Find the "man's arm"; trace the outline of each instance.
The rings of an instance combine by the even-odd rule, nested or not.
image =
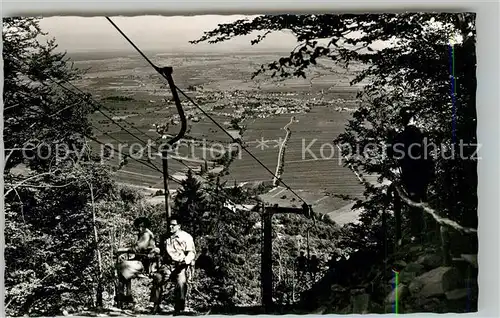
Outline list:
[[[185,240],[185,251],[186,255],[184,261],[187,264],[191,264],[193,261],[195,257],[196,253],[194,242],[194,241],[191,235],[187,234]]]

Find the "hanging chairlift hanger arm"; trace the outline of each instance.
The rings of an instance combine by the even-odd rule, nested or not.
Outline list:
[[[155,68],[167,81],[169,85],[178,113],[180,117],[181,124],[181,128],[177,135],[173,138],[166,142],[171,146],[173,145],[178,141],[184,136],[187,129],[187,122],[185,114],[181,104],[177,90],[172,78],[173,68],[169,67],[160,68],[155,66]]]
[[[177,135],[172,139],[166,142],[171,146],[181,139],[184,135],[187,128],[187,124],[186,119],[177,91],[176,87],[173,81],[172,75],[173,69],[172,67],[165,67],[161,68],[155,65],[128,37],[109,17],[105,17],[115,28],[141,55],[159,74],[166,79],[172,92],[173,97],[181,120],[181,129]]]
[[[234,142],[239,144],[242,148],[246,152],[274,177],[274,173],[268,168],[244,146],[241,143],[241,141],[237,141],[233,136],[208,114],[192,99],[185,93],[179,89],[174,86],[184,97],[194,105],[217,126],[231,138]],[[112,25],[129,43],[152,67],[164,77],[166,77],[160,72],[160,68],[158,68],[128,37],[110,18],[106,16],[106,18]],[[306,203],[295,191],[288,186],[281,180],[279,181],[298,198],[303,202]]]
[[[239,144],[242,148],[244,150],[266,170],[271,174],[275,176],[273,172],[268,168],[244,146],[241,144],[241,140],[237,141],[233,136],[218,123],[208,114],[192,99],[185,93],[174,85],[173,86],[173,81],[169,81],[169,84],[172,91],[177,90],[189,101],[194,105],[217,126],[229,136],[234,142]],[[108,16],[105,17],[112,25],[147,62],[159,73],[168,81],[168,77],[162,70],[162,69],[155,65],[128,37]],[[281,180],[279,181],[298,198],[303,202],[307,204],[298,194]],[[175,142],[179,140],[181,133],[172,140]],[[176,102],[178,109],[182,109],[180,106],[180,100],[177,104],[178,98],[177,98]],[[174,100],[177,95],[175,91],[174,96]],[[168,144],[174,144],[171,140]],[[184,130],[181,127],[181,132]],[[172,73],[170,67],[170,74]],[[181,115],[184,115],[183,111]]]

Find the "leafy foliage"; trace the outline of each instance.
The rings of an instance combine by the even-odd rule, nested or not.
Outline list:
[[[443,153],[434,153],[436,164],[436,176],[432,186],[429,203],[450,217],[470,226],[477,225],[477,189],[476,160],[458,158],[458,141],[470,146],[463,149],[463,157],[470,158],[476,148],[475,72],[476,66],[475,43],[475,15],[470,13],[404,13],[400,14],[372,14],[266,15],[257,17],[252,20],[239,20],[233,23],[223,24],[214,30],[205,32],[203,36],[191,43],[207,42],[216,43],[257,31],[263,32],[251,44],[260,43],[268,33],[287,30],[295,35],[299,44],[288,56],[263,66],[255,72],[254,76],[265,74],[282,77],[306,76],[306,71],[319,65],[321,60],[332,60],[345,67],[353,63],[361,63],[366,66],[351,83],[355,84],[368,80],[359,96],[364,101],[347,125],[346,131],[335,140],[344,147],[344,155],[349,156],[344,163],[362,174],[377,174],[390,180],[397,178],[392,171],[397,165],[382,154],[391,130],[399,124],[397,115],[402,108],[410,109],[415,115],[417,121],[427,132],[431,143],[443,146]],[[386,187],[375,188],[367,183],[366,198],[360,205],[373,215],[379,215],[380,210],[386,206],[383,193]],[[456,81],[456,108],[452,103],[450,95],[452,72]],[[376,149],[356,156],[348,150],[365,149],[370,145]],[[392,45],[376,50],[372,47],[381,41],[391,41]],[[453,142],[457,143],[454,158],[448,160]],[[449,44],[452,37],[463,39],[452,48]]]
[[[147,216],[152,220],[153,232],[159,236],[165,232],[164,207],[143,205],[142,198],[132,190],[117,187],[108,168],[99,164],[89,151],[84,137],[91,129],[88,119],[91,108],[72,95],[65,93],[49,79],[60,81],[76,79],[82,72],[71,67],[63,54],[56,53],[54,39],[43,45],[36,39],[42,34],[36,19],[11,18],[3,20],[4,58],[5,142],[8,158],[5,171],[6,305],[8,315],[58,315],[63,307],[76,310],[96,304],[96,287],[101,282],[108,295],[113,293],[114,251],[133,242],[132,222],[139,215]],[[411,109],[433,143],[448,145],[445,154],[449,154],[454,140],[476,144],[475,83],[475,45],[474,14],[405,13],[401,14],[332,15],[286,15],[264,16],[220,26],[197,41],[219,42],[255,31],[264,32],[251,43],[257,44],[271,32],[290,30],[301,43],[291,54],[257,70],[254,76],[267,74],[278,77],[304,77],[324,60],[334,61],[345,67],[357,63],[365,65],[352,84],[370,81],[359,96],[363,102],[337,141],[350,149],[361,149],[370,143],[384,148],[387,137],[399,122],[395,115],[402,107]],[[192,234],[199,249],[205,247],[214,264],[213,271],[200,271],[193,285],[193,296],[197,306],[219,304],[224,306],[251,305],[260,302],[260,215],[254,212],[235,212],[227,207],[227,202],[254,203],[255,192],[233,187],[228,188],[216,181],[201,184],[190,171],[175,199],[174,210],[185,229]],[[393,220],[388,214],[385,220],[380,212],[390,210],[384,186],[378,187],[366,183],[365,199],[356,204],[365,209],[360,222],[340,229],[328,222],[307,220],[301,216],[287,215],[273,218],[273,247],[275,282],[284,283],[277,295],[286,296],[293,288],[302,293],[304,302],[317,298],[318,293],[308,294],[313,282],[301,284],[285,279],[294,269],[294,258],[299,250],[304,249],[304,235],[309,231],[310,250],[322,258],[355,254],[339,271],[344,284],[366,285],[373,282],[385,284],[383,273],[387,270],[381,260],[393,251],[393,245],[385,243],[385,237],[392,237]],[[436,156],[436,172],[428,200],[431,206],[465,226],[477,226],[476,160],[450,159]],[[349,157],[345,163],[361,174],[377,174],[386,179],[396,180],[395,163],[383,156],[381,151],[375,150]],[[457,108],[453,108],[450,96],[450,49],[447,43],[451,34],[460,34],[464,41],[454,46]],[[476,250],[474,240],[458,240],[457,252]],[[69,151],[45,153],[40,143],[65,146]],[[372,46],[379,40],[394,40],[392,46],[377,50]],[[21,174],[14,171],[22,162],[26,167]],[[470,156],[475,149],[469,146],[463,156]],[[233,156],[222,160],[227,169]],[[96,250],[101,253],[101,264],[97,263]],[[454,125],[449,119],[456,109]],[[403,257],[395,252],[389,259]],[[364,261],[368,255],[374,264]],[[342,308],[342,301],[334,306]]]
[[[253,225],[252,219],[249,214],[238,215],[223,206],[227,201],[225,191],[218,183],[214,184],[210,183],[203,186],[189,171],[186,178],[182,183],[175,198],[174,208],[177,217],[181,223],[184,230],[193,235],[197,249],[205,248],[214,262],[214,270],[207,273],[209,277],[205,276],[205,280],[201,279],[197,282],[206,282],[200,286],[195,283],[195,287],[210,300],[221,305],[233,305],[237,298],[234,292],[240,287],[239,283],[248,283],[237,269],[238,275],[234,271],[236,266],[241,266],[249,258],[245,256],[255,252],[252,248],[248,249],[247,239],[252,236],[251,229]],[[235,251],[247,252],[243,254],[235,254]]]
[[[213,261],[213,270],[199,269],[193,288],[196,292],[193,293],[197,301],[196,305],[209,307],[220,305],[227,309],[236,306],[258,305],[260,301],[260,267],[262,232],[259,213],[248,211],[233,211],[227,207],[229,202],[249,203],[256,202],[251,198],[257,193],[236,186],[227,188],[216,180],[201,185],[190,173],[175,198],[175,209],[180,220],[185,220],[189,217],[189,223],[182,222],[183,228],[193,234],[199,254],[203,248]],[[317,226],[313,226],[313,222],[301,216],[275,216],[274,243],[274,260],[280,260],[275,265],[276,281],[284,282],[287,273],[293,273],[297,246],[297,235],[302,235],[300,242],[305,249],[305,232],[310,229],[311,250],[324,256],[334,250],[336,228],[327,222],[318,221]],[[296,281],[288,281],[288,290],[295,283],[297,296],[311,284],[299,285]]]
[[[64,160],[66,156],[75,159],[83,144],[81,134],[90,134],[90,127],[87,116],[90,112],[90,107],[74,96],[66,94],[52,82],[68,81],[78,78],[82,73],[78,70],[73,68],[63,53],[58,53],[54,51],[57,47],[53,38],[45,44],[40,43],[38,37],[45,35],[39,28],[37,20],[32,18],[5,18],[3,22],[4,93],[4,129],[6,156],[6,171],[19,164],[26,161],[32,169],[46,169],[60,160]],[[26,158],[34,158],[27,162]],[[67,151],[61,147],[67,146]]]
[[[68,306],[73,304],[92,305],[96,280],[95,273],[96,265],[92,215],[91,196],[88,181],[101,185],[94,194],[94,200],[103,200],[114,196],[114,187],[109,175],[102,167],[94,165],[78,170],[65,171],[59,176],[50,176],[44,181],[50,184],[57,182],[64,182],[69,185],[62,187],[45,187],[42,182],[36,187],[21,187],[15,195],[12,191],[6,198],[6,226],[5,230],[6,242],[5,252],[7,301],[11,304],[7,311],[13,315],[25,313],[35,314],[50,313],[58,313],[60,306],[64,304]]]
[[[429,190],[428,203],[442,215],[450,218],[465,226],[477,227],[477,157],[472,156],[477,149],[476,128],[477,124],[475,97],[476,92],[475,13],[415,13],[409,12],[397,14],[351,14],[265,15],[220,25],[191,43],[217,43],[237,37],[260,32],[250,43],[258,45],[269,33],[283,31],[292,33],[299,43],[289,54],[257,69],[253,76],[268,76],[281,78],[308,77],[315,68],[323,68],[332,61],[341,67],[363,66],[350,84],[364,84],[358,96],[361,101],[343,133],[335,140],[341,147],[346,158],[344,164],[361,175],[379,175],[379,183],[383,180],[398,181],[397,163],[385,155],[386,145],[395,128],[400,129],[399,111],[404,108],[411,111],[418,126],[426,132],[430,144],[437,145],[436,149],[429,148],[435,167],[435,175]],[[392,243],[388,247],[383,236],[392,237],[393,220],[388,212],[385,227],[381,222],[383,211],[392,211],[386,194],[387,186],[376,186],[366,181],[364,199],[357,202],[355,206],[364,208],[361,224],[349,226],[341,236],[340,248],[347,248],[369,254],[374,251],[381,255],[392,252]],[[460,240],[453,253],[477,253],[477,237],[461,237],[455,232],[452,241]],[[433,222],[427,222],[429,232],[433,231]],[[459,39],[452,47],[450,43],[453,38]],[[365,281],[374,278],[366,274]],[[351,271],[348,275],[361,274]],[[367,150],[356,153],[355,149]]]
[[[57,47],[53,39],[42,45],[38,39],[43,35],[35,18],[5,18],[3,26],[4,50],[4,115],[5,121],[4,140],[7,162],[4,170],[5,190],[5,231],[6,243],[5,252],[6,274],[5,278],[7,313],[13,316],[23,315],[60,314],[61,306],[86,306],[94,304],[97,279],[96,243],[94,234],[93,203],[116,197],[115,186],[107,168],[96,163],[96,158],[90,153],[84,136],[91,132],[88,117],[91,108],[75,96],[63,92],[55,82],[77,79],[82,73],[70,65],[63,54],[54,51]]]

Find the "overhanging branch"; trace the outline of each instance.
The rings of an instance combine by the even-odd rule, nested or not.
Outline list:
[[[422,202],[423,203],[418,203],[411,200],[406,194],[399,184],[395,183],[394,185],[397,192],[401,199],[407,204],[412,207],[419,208],[423,210],[426,213],[432,216],[437,223],[450,227],[460,232],[468,234],[473,233],[477,233],[477,229],[463,227],[456,222],[447,218],[439,216],[437,212],[433,209],[426,203]]]

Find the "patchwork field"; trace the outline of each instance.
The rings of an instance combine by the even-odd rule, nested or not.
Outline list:
[[[348,86],[359,67],[348,71],[325,63],[320,72],[311,73],[308,80],[297,79],[282,81],[268,80],[251,80],[251,74],[262,64],[280,57],[276,54],[192,55],[157,55],[152,55],[155,65],[173,65],[175,83],[227,129],[232,118],[244,118],[240,124],[246,127],[242,137],[248,149],[272,171],[276,168],[279,140],[285,136],[284,126],[289,123],[292,115],[298,121],[290,125],[292,135],[286,150],[286,162],[283,179],[291,188],[321,193],[326,192],[350,195],[360,195],[363,189],[355,175],[343,166],[333,139],[343,131],[351,112],[358,105],[355,96],[359,88]],[[148,141],[160,138],[153,125],[169,123],[168,134],[175,134],[181,126],[174,122],[175,109],[170,92],[165,83],[145,61],[135,56],[80,56],[74,57],[77,66],[88,70],[85,78],[74,84],[89,92],[107,108],[103,111],[137,137],[134,137],[97,111],[92,118],[96,134],[101,142],[114,144],[118,149],[118,139],[126,153],[130,153],[130,149],[122,144],[137,144],[131,147],[136,150]],[[184,163],[194,168],[200,168],[205,158],[211,163],[232,140],[187,101],[181,98],[189,119],[188,137],[206,141],[203,145],[192,146],[185,143],[179,148],[179,156],[202,160]],[[230,182],[245,182],[271,180],[272,176],[247,154],[243,151],[240,158],[236,159],[231,166],[229,175],[224,178]],[[162,188],[162,176],[159,172],[132,161],[116,174],[119,182],[152,188]],[[174,160],[169,160],[169,167],[172,174],[180,177],[187,168]],[[161,170],[161,162],[152,146],[150,158]],[[110,162],[117,163],[116,155]],[[339,201],[339,207],[347,203]]]

